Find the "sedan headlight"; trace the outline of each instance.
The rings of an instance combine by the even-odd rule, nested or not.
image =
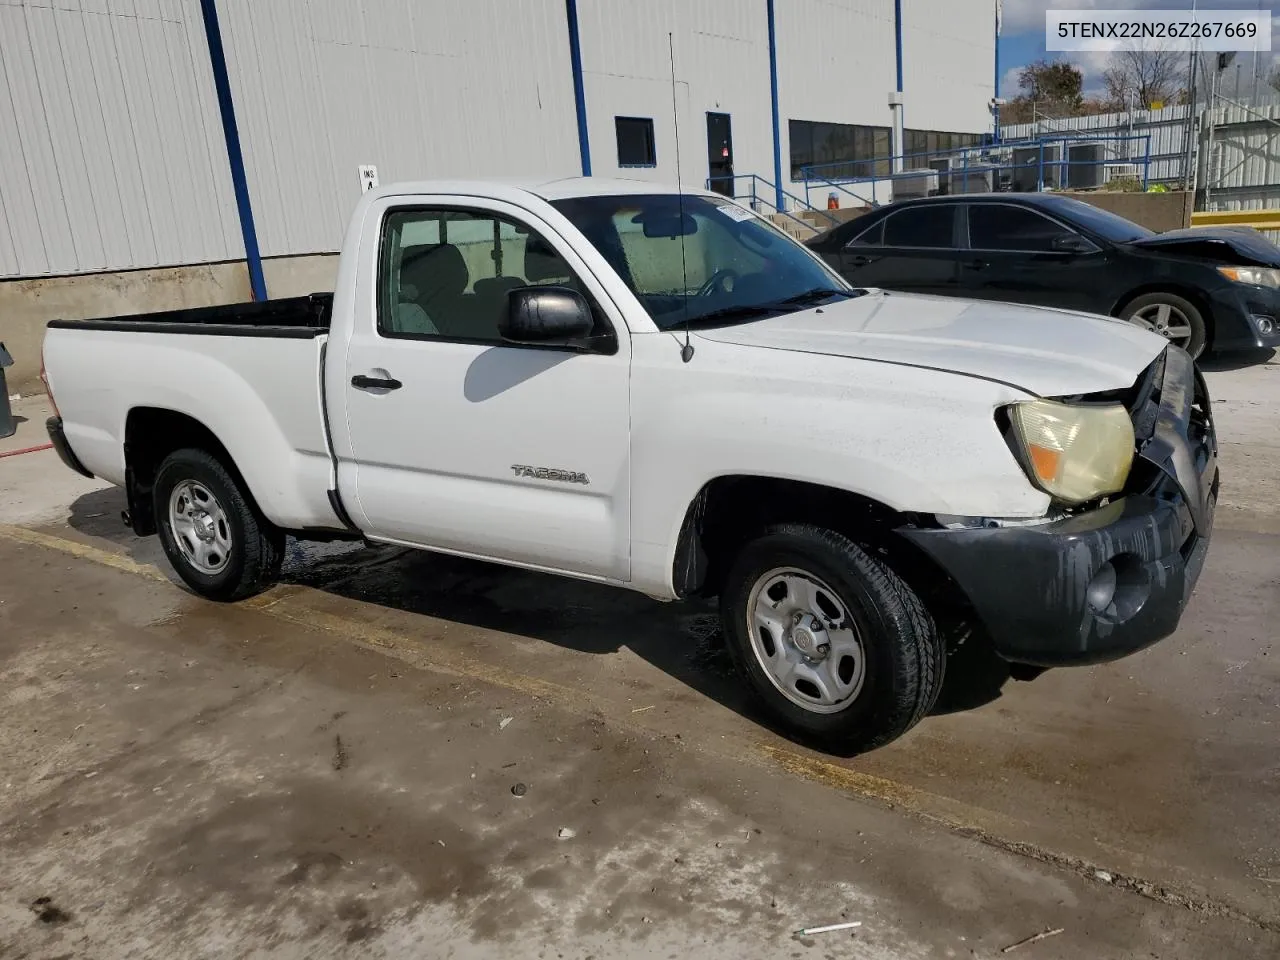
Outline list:
[[[1275,288],[1280,288],[1280,269],[1245,266],[1219,266],[1218,270],[1220,274],[1235,282]]]
[[[1082,406],[1047,400],[1033,400],[1012,405],[1008,410],[1020,459],[1029,479],[1038,487],[1059,501],[1069,504],[1083,503],[1100,496],[1122,490],[1128,478],[1135,450],[1135,433],[1127,410],[1121,405]]]

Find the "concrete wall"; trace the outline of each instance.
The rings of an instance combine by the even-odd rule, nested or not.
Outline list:
[[[195,266],[8,281],[0,281],[0,342],[4,342],[16,363],[5,371],[9,393],[29,394],[43,389],[38,379],[41,347],[46,323],[53,319],[84,319],[249,301],[252,297],[244,261],[235,261]],[[270,259],[263,262],[268,291],[273,298],[304,295],[333,289],[339,259],[334,255]]]
[[[1185,191],[1173,191],[1166,193],[1137,193],[1080,191],[1064,193],[1067,195],[1123,217],[1157,232],[1164,232],[1189,227],[1194,203],[1194,195]]]

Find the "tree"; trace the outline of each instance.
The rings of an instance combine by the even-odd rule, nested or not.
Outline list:
[[[1111,110],[1124,111],[1132,108],[1151,109],[1154,102],[1171,103],[1182,87],[1183,75],[1183,55],[1169,49],[1158,47],[1133,47],[1116,52],[1112,57],[1111,64],[1102,74]]]
[[[1025,66],[1019,74],[1019,84],[1022,96],[1038,103],[1043,102],[1066,112],[1074,111],[1082,102],[1083,75],[1077,67],[1064,60],[1050,60],[1041,59]]]
[[[1078,114],[1084,101],[1082,96],[1083,76],[1079,69],[1067,61],[1041,59],[1023,67],[1018,76],[1020,93],[1001,108],[1000,121],[1006,124],[1025,123],[1044,116],[1056,118]]]
[[[1269,85],[1275,91],[1280,92],[1280,67],[1274,67],[1268,77],[1267,81]]]

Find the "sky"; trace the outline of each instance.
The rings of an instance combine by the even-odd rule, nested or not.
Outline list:
[[[1045,9],[1191,9],[1192,0],[1004,0],[1002,33],[1000,39],[1001,97],[1012,98],[1019,93],[1018,74],[1026,64],[1042,58],[1065,58],[1080,68],[1084,76],[1084,91],[1086,96],[1100,95],[1103,91],[1102,75],[1108,64],[1109,54],[1101,52],[1073,53],[1047,53],[1045,47]],[[1253,92],[1254,54],[1245,53],[1238,56],[1239,72],[1234,64],[1225,71],[1222,81],[1224,95],[1232,96],[1236,93],[1247,96]],[[1198,0],[1198,9],[1269,10],[1275,16],[1280,10],[1280,0]],[[1280,16],[1273,20],[1273,52],[1258,54],[1259,87],[1265,89],[1266,77],[1274,63],[1280,62]]]

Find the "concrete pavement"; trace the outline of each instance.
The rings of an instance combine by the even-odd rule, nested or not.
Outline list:
[[[1163,644],[1118,663],[1011,683],[994,665],[953,660],[944,707],[898,744],[853,761],[811,753],[762,728],[714,641],[710,609],[659,604],[601,588],[406,551],[294,548],[285,585],[238,608],[209,605],[172,586],[155,540],[137,541],[119,526],[120,493],[74,477],[46,453],[1,460],[0,609],[0,862],[0,952],[23,956],[497,956],[632,957],[663,951],[738,956],[987,957],[1039,931],[1065,929],[1014,954],[1047,957],[1274,957],[1280,954],[1280,659],[1273,626],[1280,611],[1280,509],[1267,491],[1280,464],[1273,414],[1280,413],[1280,369],[1273,365],[1210,372],[1227,476],[1209,565],[1181,630]],[[857,930],[795,940],[798,926],[860,920]]]

